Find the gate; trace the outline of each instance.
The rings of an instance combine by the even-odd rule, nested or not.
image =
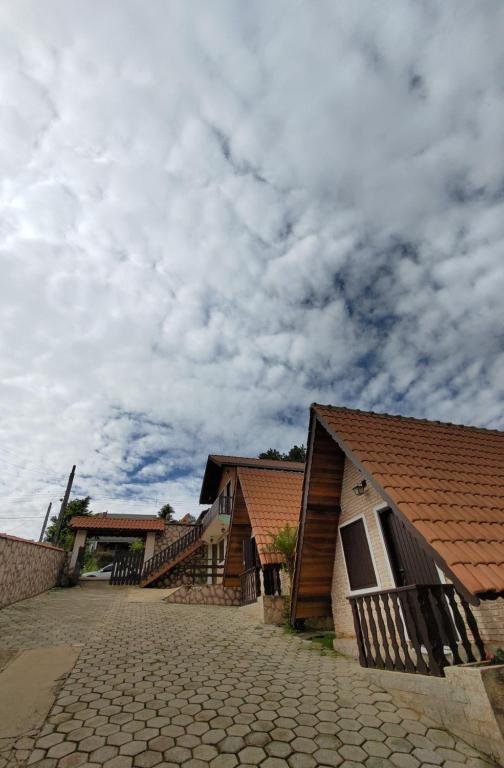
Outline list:
[[[142,572],[144,553],[143,549],[138,551],[129,551],[116,553],[113,563],[113,567],[110,580],[110,585],[135,585],[139,584]]]

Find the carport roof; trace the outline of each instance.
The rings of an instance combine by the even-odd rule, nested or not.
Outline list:
[[[164,519],[149,517],[138,518],[125,517],[99,516],[91,515],[89,516],[74,516],[71,520],[71,527],[79,529],[96,530],[116,530],[139,531],[163,531],[165,527]]]

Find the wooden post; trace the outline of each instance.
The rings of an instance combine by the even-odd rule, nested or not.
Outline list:
[[[68,502],[74,478],[76,467],[76,465],[73,465],[71,472],[69,476],[65,493],[61,506],[58,519],[55,535],[55,540],[54,542],[57,546],[59,543],[60,533],[65,512]]]
[[[42,542],[47,524],[52,506],[52,502],[50,502],[48,506],[43,525],[41,531],[39,539],[39,542]]]

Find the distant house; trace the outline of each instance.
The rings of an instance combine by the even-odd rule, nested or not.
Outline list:
[[[254,541],[244,555],[243,540],[251,541],[250,529],[245,537],[239,534],[237,524],[234,525],[231,541],[233,548],[229,555],[229,564],[226,556],[228,532],[232,511],[236,501],[240,507],[243,496],[238,474],[245,470],[282,471],[290,473],[302,473],[304,465],[295,462],[268,460],[253,458],[210,454],[207,461],[200,496],[200,504],[211,504],[211,508],[203,516],[206,526],[205,538],[210,544],[209,556],[226,575],[225,582],[227,586],[239,586],[240,582],[239,576],[245,569],[243,557],[247,558],[247,565],[252,555]],[[237,519],[233,512],[233,520]]]
[[[264,598],[280,596],[284,590],[281,569],[284,557],[272,549],[272,536],[288,525],[295,528],[298,522],[303,480],[303,464],[292,463],[292,467],[279,469],[241,466],[236,469],[235,493],[224,573],[224,585],[230,587],[241,586],[242,603],[252,603],[263,597],[263,604],[272,603]]]
[[[138,583],[142,586],[159,586],[183,583],[199,578],[201,574],[198,569],[203,559],[204,543],[200,540],[201,528],[181,521],[166,521],[156,516],[133,514],[124,515],[105,513],[100,515],[74,516],[71,521],[71,526],[75,532],[74,544],[70,560],[70,570],[73,571],[85,548],[95,554],[100,566],[110,563],[115,563],[111,583],[116,584],[115,575],[121,576],[116,582],[124,584],[124,573],[128,574],[127,583]],[[127,558],[133,540],[141,540],[144,545],[144,553]]]
[[[336,648],[358,655],[363,666],[442,675],[444,666],[483,657],[483,646],[504,646],[504,432],[351,410],[314,404],[311,409],[307,460],[291,608],[292,623],[332,619],[336,635]]]

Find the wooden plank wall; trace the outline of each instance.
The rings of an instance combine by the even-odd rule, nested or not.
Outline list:
[[[251,528],[249,516],[239,481],[237,481],[235,488],[235,498],[228,538],[228,544],[224,569],[223,586],[240,586],[240,574],[244,571],[243,558],[243,540],[251,538]]]
[[[297,567],[299,571],[292,609],[292,619],[316,617],[328,617],[332,616],[331,592],[344,463],[344,453],[318,420],[316,419],[311,462],[307,484],[306,508],[301,512],[305,522],[301,527]]]

